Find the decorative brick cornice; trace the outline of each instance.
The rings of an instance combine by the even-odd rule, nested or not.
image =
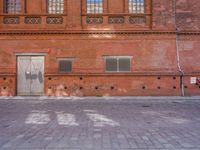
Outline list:
[[[23,40],[49,40],[53,39],[58,40],[62,39],[63,40],[78,39],[83,40],[102,39],[117,39],[122,40],[127,39],[125,40],[140,39],[152,40],[157,39],[155,40],[162,38],[163,40],[168,39],[174,39],[176,34],[180,34],[180,37],[192,39],[195,38],[199,38],[200,32],[191,31],[189,32],[180,31],[182,32],[168,31],[0,31],[0,40],[16,40],[14,39]]]
[[[70,34],[77,35],[86,35],[99,34],[99,35],[103,34],[107,34],[126,35],[131,35],[138,34],[136,35],[149,34],[174,34],[178,33],[180,35],[200,35],[200,31],[178,31],[180,32],[172,31],[165,31],[147,30],[141,31],[137,30],[135,31],[125,30],[119,31],[121,30],[116,31],[112,30],[108,31],[100,30],[96,31],[92,30],[88,31],[89,30],[77,31],[70,31],[56,30],[58,31],[52,30],[28,30],[30,31],[24,30],[8,30],[6,31],[0,31],[0,35],[29,35],[27,34],[37,35],[35,34],[42,35],[40,34],[45,35],[43,34],[49,35],[54,34],[52,35],[58,34],[63,35],[72,35]]]

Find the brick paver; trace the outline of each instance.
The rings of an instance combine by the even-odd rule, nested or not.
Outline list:
[[[119,100],[99,100],[95,100],[95,98],[89,100],[81,99],[45,99],[35,98],[31,100],[30,98],[16,99],[10,99],[0,99],[0,150],[29,150],[27,149],[36,150],[121,150],[200,150],[200,101],[171,101],[167,100],[159,101]]]

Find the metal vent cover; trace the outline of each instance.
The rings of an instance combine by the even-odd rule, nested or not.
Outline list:
[[[72,61],[70,60],[59,60],[59,72],[64,73],[71,72],[72,70]]]

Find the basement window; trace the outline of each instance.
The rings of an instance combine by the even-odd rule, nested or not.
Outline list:
[[[72,65],[73,59],[69,59],[67,58],[65,59],[58,59],[59,65],[59,73],[68,73],[72,72]]]
[[[108,72],[130,72],[131,70],[131,62],[132,56],[106,56],[105,59],[105,71]]]

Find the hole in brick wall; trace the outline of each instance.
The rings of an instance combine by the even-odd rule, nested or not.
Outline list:
[[[149,105],[142,105],[142,107],[152,107]]]
[[[52,78],[50,77],[47,79],[52,80]]]
[[[64,88],[66,91],[67,87],[67,86],[65,86]]]
[[[82,87],[78,88],[81,90],[84,88]]]
[[[176,86],[174,86],[173,89],[176,89]]]
[[[6,80],[8,78],[4,77],[3,80]]]
[[[50,89],[52,89],[52,87],[47,87]]]
[[[159,86],[156,88],[161,89],[161,87]]]
[[[199,87],[200,89],[200,86]]]
[[[189,87],[185,86],[183,87],[186,89]]]
[[[99,88],[100,87],[96,86],[95,89],[98,90]]]
[[[144,87],[143,85],[142,89],[146,89],[145,85]]]
[[[176,80],[176,77],[173,77],[174,80]]]
[[[160,78],[162,77],[157,77],[158,80],[162,79]]]
[[[113,90],[114,88],[114,86],[111,86],[110,89]]]
[[[7,87],[3,87],[4,91]]]
[[[82,76],[81,78],[80,76],[80,80],[83,80]]]

